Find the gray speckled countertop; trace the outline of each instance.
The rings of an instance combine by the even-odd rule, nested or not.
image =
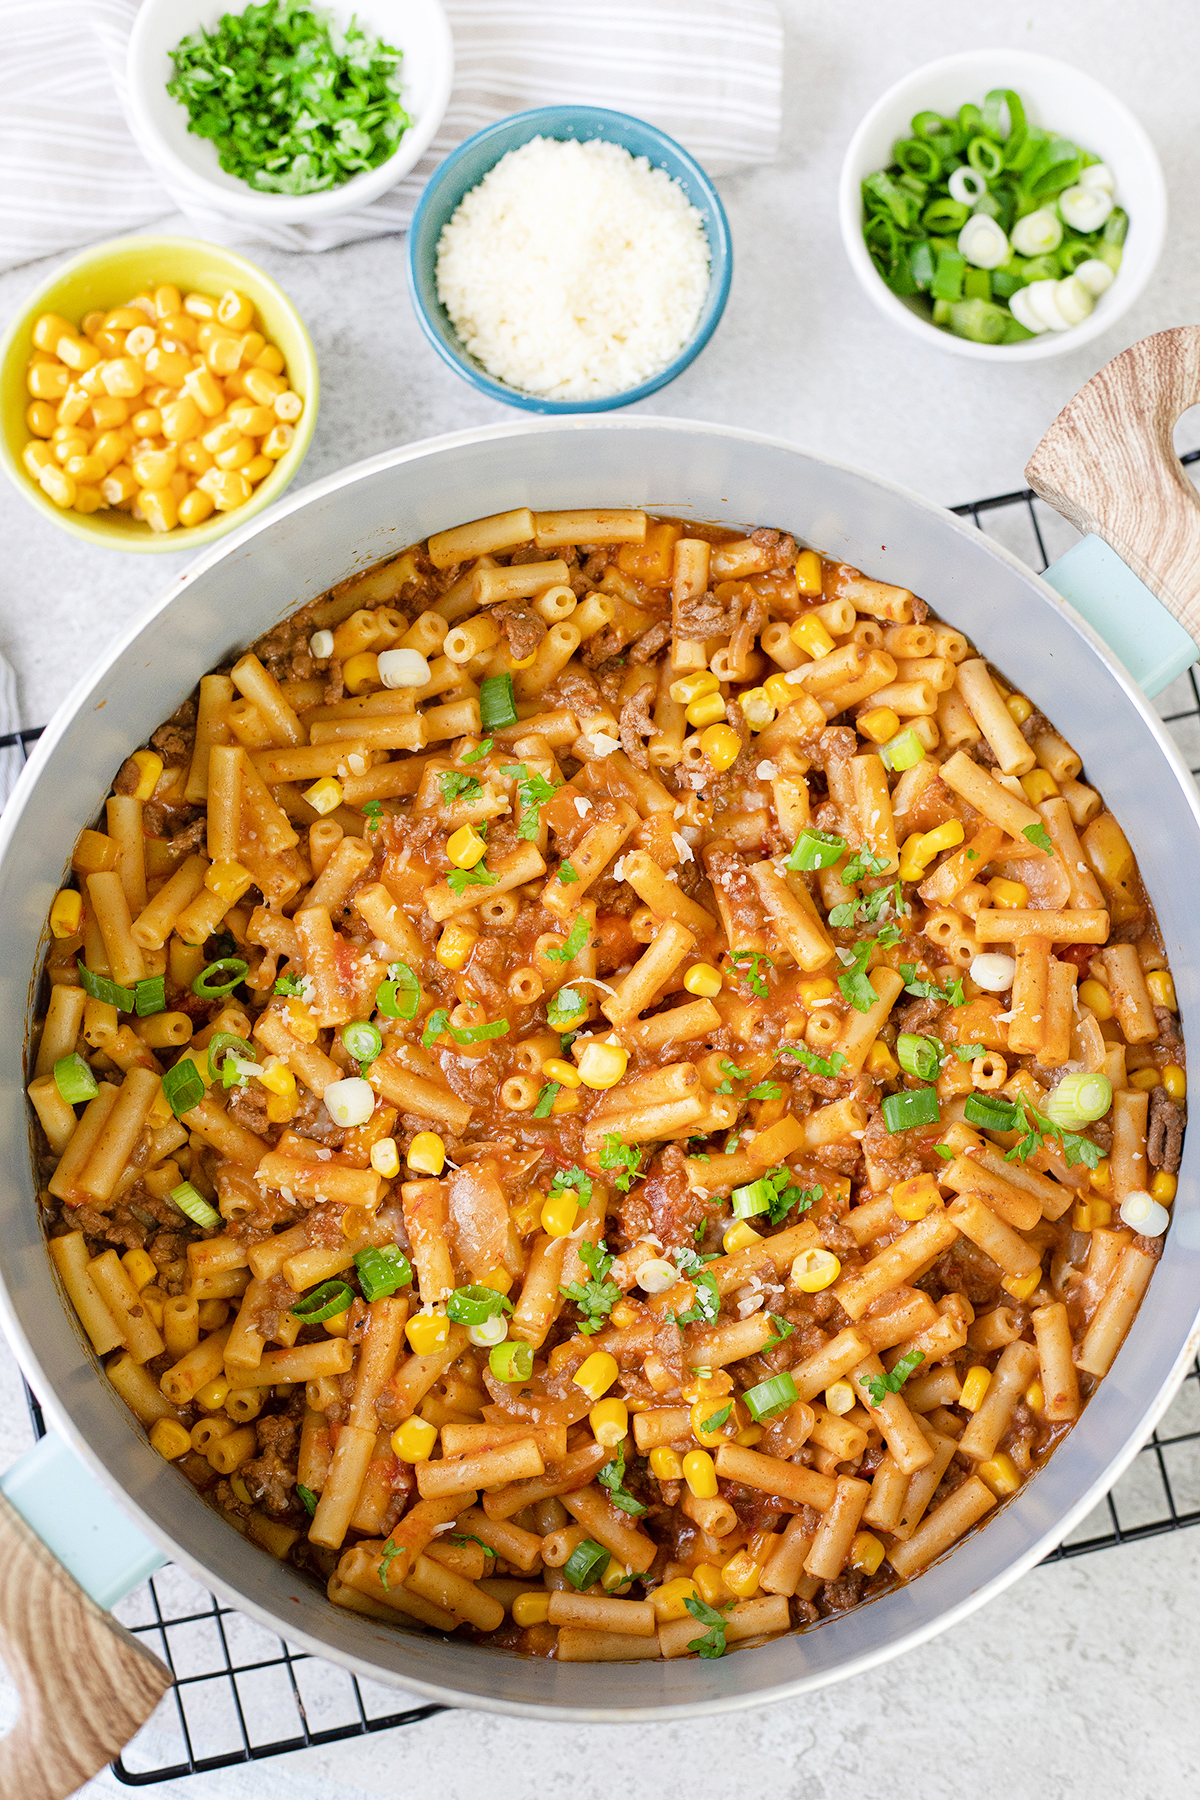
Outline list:
[[[1135,13],[1117,0],[1055,0],[979,13],[929,1],[782,0],[788,28],[784,145],[775,164],[721,182],[737,255],[731,301],[714,341],[688,372],[641,410],[754,426],[870,468],[948,505],[1021,486],[1024,462],[1054,414],[1103,361],[1146,333],[1196,319],[1200,272],[1195,71],[1200,59],[1200,10],[1189,0],[1145,0]],[[459,1713],[389,1734],[150,1790],[192,1800],[352,1800],[417,1792],[434,1800],[524,1800],[530,1791],[597,1800],[616,1791],[830,1800],[865,1791],[886,1800],[954,1800],[975,1792],[1045,1800],[1191,1800],[1200,1790],[1194,1699],[1200,1632],[1200,1532],[1162,1537],[1034,1572],[987,1609],[896,1664],[793,1703],[715,1721],[626,1728],[543,1725]],[[1072,356],[1013,369],[966,362],[900,338],[864,298],[842,255],[833,200],[841,154],[854,125],[881,90],[923,60],[999,42],[1070,59],[1116,90],[1150,129],[1165,166],[1172,207],[1166,257],[1142,302],[1106,337]],[[425,345],[405,298],[402,240],[385,239],[310,258],[251,251],[292,294],[311,327],[323,371],[322,411],[302,481],[392,445],[509,416],[459,381]],[[0,650],[18,670],[23,723],[42,723],[111,637],[163,589],[188,559],[100,554],[52,528],[5,485],[0,492]],[[20,1452],[30,1437],[15,1367],[0,1346],[0,1467]],[[0,318],[6,317],[49,271],[39,263],[0,276]],[[1200,1453],[1187,1445],[1171,1468],[1182,1506],[1200,1506]],[[1178,1430],[1200,1424],[1195,1395],[1177,1404]],[[1181,423],[1180,447],[1200,446],[1200,411]],[[128,1792],[106,1773],[86,1789],[89,1799]],[[15,1698],[0,1669],[0,1728],[14,1717]],[[1132,1502],[1147,1518],[1162,1507],[1144,1494]]]

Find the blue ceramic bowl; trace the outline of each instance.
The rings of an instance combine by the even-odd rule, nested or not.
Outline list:
[[[425,189],[408,234],[408,284],[415,312],[433,348],[454,371],[492,399],[533,412],[559,414],[599,412],[625,406],[662,388],[682,372],[705,347],[725,308],[732,272],[732,249],[727,219],[718,194],[700,165],[674,140],[654,126],[631,116],[605,109],[564,105],[531,110],[504,119],[469,138],[438,167]],[[688,199],[700,214],[708,237],[711,275],[709,289],[693,334],[679,356],[649,380],[623,392],[587,401],[552,401],[496,381],[464,347],[437,295],[436,252],[442,231],[463,198],[505,154],[539,135],[551,138],[600,139],[616,143],[678,179]]]

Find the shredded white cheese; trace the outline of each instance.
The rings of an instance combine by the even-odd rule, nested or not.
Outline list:
[[[580,817],[585,817],[592,808],[592,802],[585,797],[576,796],[574,802],[575,807]]]
[[[771,761],[763,761],[756,768],[756,776],[762,780],[772,780],[776,778],[777,772],[776,766]]]
[[[693,851],[687,839],[680,832],[674,832],[672,836],[672,843],[682,862],[689,863],[694,861]]]
[[[620,748],[620,741],[609,734],[602,732],[597,732],[591,736],[590,741],[594,754],[601,758],[606,757]]]
[[[440,236],[437,257],[437,292],[465,346],[494,377],[519,389],[557,399],[592,399],[623,392],[650,378],[680,354],[694,331],[709,285],[709,247],[701,216],[676,180],[615,143],[536,138],[504,156],[462,201]]]

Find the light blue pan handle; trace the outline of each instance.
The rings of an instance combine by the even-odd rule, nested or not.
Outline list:
[[[61,1438],[49,1433],[0,1477],[0,1491],[35,1533],[96,1604],[107,1611],[167,1562],[161,1552],[148,1540]]]
[[[1089,534],[1047,569],[1044,579],[1087,620],[1122,662],[1146,694],[1152,698],[1184,672],[1200,655],[1191,637],[1103,539]]]

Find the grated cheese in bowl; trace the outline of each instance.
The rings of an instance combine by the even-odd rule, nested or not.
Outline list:
[[[440,236],[437,253],[437,293],[465,347],[497,381],[551,400],[592,400],[626,391],[651,378],[678,357],[695,330],[710,283],[709,245],[700,213],[691,205],[678,181],[613,142],[536,137],[506,154],[462,200]]]

